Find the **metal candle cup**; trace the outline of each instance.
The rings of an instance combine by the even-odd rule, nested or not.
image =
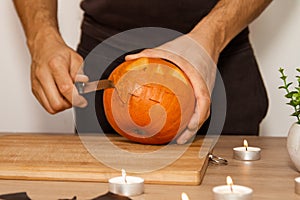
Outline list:
[[[126,176],[126,182],[125,182],[123,177],[119,176],[121,177],[116,177],[109,179],[109,191],[115,194],[126,196],[134,196],[138,195],[143,194],[144,190],[144,179],[143,179],[139,177],[130,176]]]
[[[295,193],[299,195],[300,195],[300,177],[296,178],[295,179]]]
[[[227,185],[219,186],[213,188],[214,198],[214,200],[251,200],[253,191],[252,189],[244,186],[234,185],[231,177],[229,176],[228,175],[226,179]]]
[[[243,186],[237,185],[233,185],[232,188],[232,192],[231,189],[228,185],[221,185],[223,186],[218,186],[213,188],[214,198],[214,200],[252,200],[252,196],[253,190],[250,188]]]
[[[234,159],[238,160],[249,161],[259,160],[261,158],[260,153],[261,149],[257,147],[248,147],[246,152],[246,150],[245,147],[235,147],[237,148],[233,148],[234,154]]]
[[[257,147],[248,147],[248,143],[247,140],[244,140],[244,147],[239,147],[233,148],[233,158],[237,160],[247,161],[251,161],[258,160],[261,158],[260,151],[261,153],[261,149]]]

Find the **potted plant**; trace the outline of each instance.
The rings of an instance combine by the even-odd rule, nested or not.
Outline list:
[[[292,82],[288,82],[283,68],[280,68],[279,71],[281,75],[280,79],[281,78],[283,82],[283,85],[278,88],[286,91],[285,97],[290,101],[287,104],[293,107],[294,111],[291,115],[297,118],[296,122],[292,124],[289,131],[287,139],[287,148],[291,159],[298,170],[300,171],[300,76],[296,76],[298,84],[292,89],[290,89],[293,84]],[[300,73],[300,69],[299,68],[295,70]]]

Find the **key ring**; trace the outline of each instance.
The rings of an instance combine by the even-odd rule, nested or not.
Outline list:
[[[225,159],[221,157],[216,156],[210,153],[209,155],[209,159],[210,163],[218,165],[227,165],[228,163],[229,162]]]

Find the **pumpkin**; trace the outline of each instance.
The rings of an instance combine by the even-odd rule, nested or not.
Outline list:
[[[132,141],[145,144],[165,144],[175,139],[186,127],[194,111],[195,99],[193,89],[189,80],[185,74],[175,65],[167,61],[157,58],[140,58],[135,60],[126,61],[113,70],[108,79],[113,81],[115,88],[110,88],[105,90],[103,96],[104,109],[107,120],[116,132]]]

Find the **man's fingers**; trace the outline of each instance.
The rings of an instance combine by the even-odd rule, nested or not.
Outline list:
[[[140,52],[140,53],[128,55],[125,58],[126,61],[130,60],[137,59],[142,57],[155,58],[159,58],[170,59],[170,55],[171,56],[168,52],[167,54],[166,51],[158,49],[146,49]]]
[[[38,80],[34,79],[32,81],[32,92],[37,99],[47,112],[52,113],[50,114],[54,114],[56,113],[52,108],[47,98],[44,93],[40,84]]]
[[[87,102],[83,97],[79,95],[76,88],[73,83],[73,81],[69,73],[66,69],[68,69],[62,65],[67,65],[68,63],[61,62],[55,66],[52,67],[52,73],[58,89],[61,94],[71,105],[79,107],[83,107],[87,106]],[[86,79],[87,78],[82,75],[77,77],[77,79],[86,80]],[[63,66],[58,66],[61,65]]]
[[[78,53],[74,52],[70,55],[70,74],[74,82],[75,80],[77,75],[82,74],[82,75],[84,74],[83,67],[83,59]]]
[[[89,81],[89,80],[88,76],[81,74],[79,74],[75,76],[75,82],[84,82],[85,83]]]
[[[203,124],[208,117],[210,112],[210,97],[206,88],[206,86],[203,81],[202,77],[198,74],[198,76],[194,74],[192,74],[189,76],[193,86],[196,100],[195,112],[193,114],[188,124],[186,129],[177,139],[177,143],[180,144],[184,144],[196,134],[199,129]]]
[[[210,112],[210,100],[207,98],[203,96],[198,96],[196,99],[196,105],[194,114],[193,114],[189,123],[186,129],[177,139],[177,143],[180,144],[184,144],[196,134],[199,129],[204,123],[208,117]]]
[[[88,82],[89,80],[88,76],[84,75],[83,66],[83,59],[80,55],[75,52],[71,54],[70,67],[70,73],[71,77],[74,82]],[[74,85],[73,87],[72,94],[72,105],[78,107],[82,107],[80,108],[86,107],[88,103],[87,102],[85,98],[79,94],[77,89]]]
[[[210,112],[210,100],[203,96],[198,96],[196,99],[196,103],[195,112],[192,117],[188,125],[188,129],[192,130],[197,129],[197,131],[200,127],[200,125],[202,125],[208,117]]]
[[[192,130],[186,129],[180,136],[177,140],[177,142],[176,140],[177,144],[184,144],[190,139],[197,133],[197,130]]]
[[[140,53],[128,55],[125,57],[126,62],[127,61],[137,59],[143,57],[145,57],[142,52]]]
[[[40,83],[45,94],[49,102],[51,107],[56,113],[62,111],[71,107],[71,103],[70,103],[65,99],[61,95],[53,78],[51,75],[51,73],[43,73],[38,76],[39,78]]]
[[[84,97],[79,94],[77,89],[74,85],[73,90],[73,94],[72,105],[78,107],[83,108],[87,106],[88,104],[87,100]]]
[[[144,57],[153,58],[165,58],[166,60],[165,54],[163,50],[155,49],[146,49],[136,54],[127,55],[125,58],[126,61],[140,58]]]

